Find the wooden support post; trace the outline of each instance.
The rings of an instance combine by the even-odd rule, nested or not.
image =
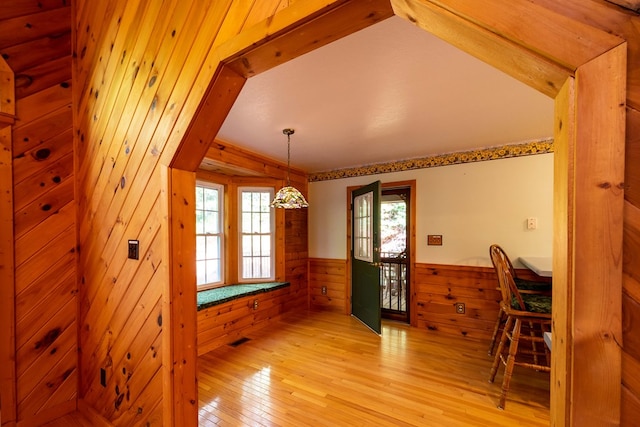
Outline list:
[[[166,273],[162,282],[166,284],[163,294],[162,322],[163,326],[163,386],[164,426],[197,425],[198,404],[197,391],[197,354],[196,331],[197,325],[195,269],[195,172],[188,172],[163,166],[161,173],[163,210],[169,214],[163,219],[162,227],[168,253],[163,255]]]
[[[0,123],[0,401],[2,405],[1,421],[3,425],[16,422],[16,377],[15,354],[15,285],[14,252],[14,226],[12,148],[12,127],[15,111],[15,96],[14,73],[0,56],[0,114],[2,119]]]

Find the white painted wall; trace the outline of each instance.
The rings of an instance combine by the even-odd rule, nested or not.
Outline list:
[[[346,226],[347,204],[346,187],[367,184],[374,181],[391,182],[415,179],[417,190],[416,232],[417,236],[416,261],[422,263],[491,266],[487,248],[495,242],[503,247],[516,266],[521,266],[516,261],[519,256],[552,256],[553,188],[553,153],[424,169],[361,177],[309,183],[309,257],[318,258],[347,259]],[[443,246],[427,246],[427,234],[443,235]],[[527,217],[537,217],[537,229],[528,231],[526,224]]]

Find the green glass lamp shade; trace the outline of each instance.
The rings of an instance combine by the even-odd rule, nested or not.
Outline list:
[[[308,203],[302,194],[295,188],[291,186],[285,186],[277,192],[270,206],[274,208],[295,209],[305,208],[308,207]]]

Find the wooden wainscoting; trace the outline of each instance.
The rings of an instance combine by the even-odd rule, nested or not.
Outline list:
[[[232,343],[268,325],[279,317],[285,310],[284,306],[290,295],[290,286],[269,292],[243,297],[198,311],[197,322],[198,355],[204,354],[220,346]],[[257,307],[253,304],[257,301]]]
[[[410,310],[414,312],[416,321],[411,325],[424,329],[435,330],[455,335],[469,336],[480,339],[490,339],[499,308],[500,294],[497,285],[497,278],[492,267],[485,267],[415,263],[415,284],[411,295]],[[346,266],[346,260],[334,259],[309,258],[309,283],[310,305],[312,309],[349,312],[349,293]],[[517,269],[517,276],[529,280],[543,280],[527,269]],[[464,303],[464,314],[456,313],[456,303]],[[326,285],[326,295],[322,295],[322,289]]]
[[[285,260],[284,264],[285,276],[285,281],[290,282],[289,295],[284,304],[285,311],[293,310],[308,307],[308,235],[307,231],[308,217],[308,209],[286,209],[285,214]]]
[[[415,287],[412,297],[412,309],[416,310],[418,327],[441,331],[457,335],[470,336],[482,339],[490,339],[499,309],[500,294],[496,275],[492,267],[484,267],[430,264],[416,264],[415,273]],[[546,281],[527,269],[516,269],[517,276],[524,279]],[[464,303],[464,313],[456,313],[456,303]]]
[[[415,287],[412,297],[413,302],[412,306],[416,311],[418,327],[445,332],[452,334],[489,339],[495,323],[499,307],[500,294],[497,287],[497,279],[493,268],[483,267],[425,264],[417,264],[415,270]],[[456,303],[461,303],[465,305],[464,315],[456,313]]]
[[[344,312],[348,312],[347,304],[349,300],[348,295],[346,271],[347,260],[337,259],[309,258],[309,288],[310,306],[314,309],[318,309]],[[326,287],[326,292],[323,294],[323,287]]]

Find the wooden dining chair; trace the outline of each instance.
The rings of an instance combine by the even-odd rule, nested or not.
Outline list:
[[[501,310],[507,318],[494,358],[489,381],[493,383],[501,361],[505,368],[498,408],[504,409],[506,399],[514,367],[520,366],[550,373],[550,359],[549,351],[544,342],[543,333],[551,330],[551,296],[536,294],[521,294],[516,286],[508,258],[498,245],[492,245],[490,249],[491,259],[498,278],[502,299],[500,305]],[[522,334],[523,325],[529,329],[529,334]],[[530,347],[522,346],[522,341],[531,343]],[[507,349],[507,340],[509,344]]]
[[[533,294],[550,295],[551,291],[551,283],[547,281],[532,281],[518,278],[514,269],[511,261],[504,250],[499,245],[495,244],[489,247],[490,256],[492,259],[492,251],[496,251],[499,252],[501,258],[505,259],[506,263],[517,288],[522,293]],[[488,355],[492,356],[495,346],[497,338],[502,326],[506,320],[504,312],[500,306],[497,319],[495,323],[488,351]]]

